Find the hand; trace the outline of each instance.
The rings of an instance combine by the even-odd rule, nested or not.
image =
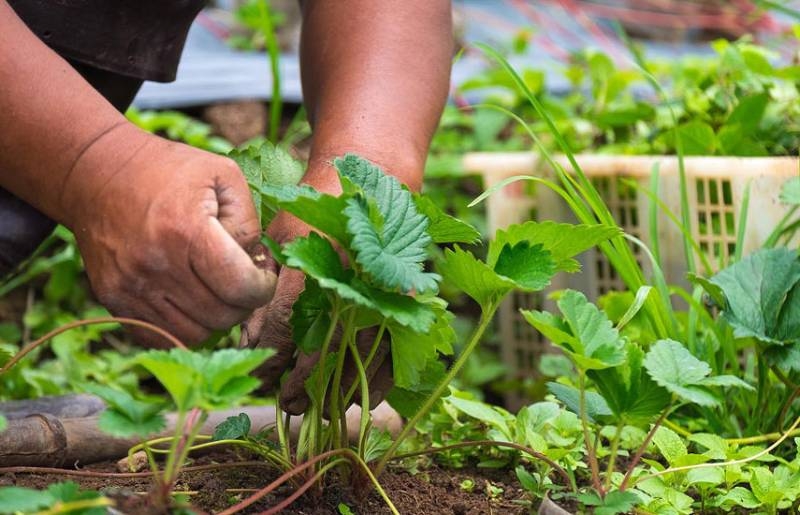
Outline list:
[[[260,227],[246,182],[235,163],[229,159],[150,135],[132,127],[122,127],[88,149],[74,167],[66,184],[62,198],[68,213],[64,222],[75,234],[93,290],[99,299],[114,315],[137,318],[159,325],[187,343],[202,342],[216,329],[226,329],[245,319],[252,310],[269,302],[274,291],[276,271],[257,267],[247,252],[260,238]],[[135,336],[145,343],[159,344],[151,333],[137,331]]]
[[[273,348],[277,353],[254,373],[263,380],[262,389],[271,390],[277,387],[283,374],[294,363],[294,367],[281,388],[279,398],[282,410],[293,415],[299,415],[306,411],[310,401],[305,389],[305,382],[310,376],[319,359],[319,353],[308,355],[296,351],[292,336],[290,320],[293,305],[304,288],[304,274],[298,270],[282,267],[279,272],[275,294],[270,304],[255,311],[243,326],[241,346]],[[366,369],[370,394],[369,399],[370,409],[374,409],[384,398],[392,386],[392,363],[390,358],[388,337],[384,337],[373,359]],[[281,244],[290,241],[296,237],[307,235],[311,228],[285,213],[280,213],[268,230],[270,237]],[[362,360],[366,358],[376,336],[376,332],[362,331],[358,334],[357,344]],[[357,370],[349,358],[343,373],[342,384],[345,390],[342,395],[346,394],[357,377]],[[361,403],[360,389],[356,389],[352,402]],[[339,338],[335,335],[333,344],[338,344]]]

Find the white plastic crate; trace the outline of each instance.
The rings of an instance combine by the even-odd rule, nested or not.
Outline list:
[[[735,252],[742,199],[749,182],[750,197],[743,253],[748,253],[761,245],[789,209],[778,200],[782,185],[800,172],[800,159],[787,157],[767,158],[686,157],[684,161],[692,232],[695,240],[715,268]],[[650,197],[630,184],[649,190],[653,167],[659,167],[659,198],[676,216],[680,218],[680,185],[678,159],[674,156],[624,156],[585,154],[576,156],[577,161],[598,190],[618,224],[626,231],[652,246],[654,235],[649,234],[649,215]],[[508,369],[510,379],[536,377],[539,358],[551,350],[550,344],[521,318],[518,309],[553,309],[544,292],[536,294],[514,294],[501,308],[498,316],[502,358]],[[540,184],[529,181],[518,181],[495,192],[486,200],[489,233],[512,224],[532,220],[575,221],[566,204],[552,191]],[[531,175],[555,179],[554,171],[536,153],[471,153],[464,157],[464,168],[467,172],[481,174],[487,189],[512,176]],[[560,274],[550,289],[573,288],[582,291],[591,299],[613,290],[625,290],[624,285],[601,252],[593,249],[580,256],[584,272],[575,275]],[[685,279],[686,268],[681,232],[659,208],[657,235],[663,267],[668,283],[682,283]],[[521,406],[525,400],[515,393],[506,399],[511,408]],[[649,272],[649,263],[637,246],[633,250],[645,270]],[[572,170],[566,156],[557,156],[556,161],[568,171]]]

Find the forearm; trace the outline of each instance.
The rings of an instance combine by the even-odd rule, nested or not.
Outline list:
[[[305,181],[324,189],[335,183],[328,161],[347,152],[357,153],[378,163],[411,188],[417,190],[421,187],[423,170],[428,147],[447,96],[452,49],[451,6],[448,0],[343,0],[334,2],[323,0],[306,0],[303,4],[303,31],[301,58],[305,102],[314,133],[309,170]]]
[[[82,157],[87,157],[94,144],[127,125],[124,118],[67,63],[40,41],[23,23],[4,0],[0,0],[0,111],[0,185],[63,224],[69,217],[69,203],[74,201],[66,191],[84,187],[82,183],[85,177],[69,177],[80,171],[75,167]],[[91,178],[96,182],[103,178]]]

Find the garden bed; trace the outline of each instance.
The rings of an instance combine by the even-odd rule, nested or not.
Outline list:
[[[529,501],[511,471],[470,468],[456,471],[432,467],[413,474],[403,470],[389,470],[379,479],[400,512],[405,515],[476,515],[496,513],[511,514],[529,513]],[[192,507],[214,514],[250,494],[230,490],[245,489],[249,492],[263,487],[280,474],[273,470],[253,466],[213,471],[186,472],[175,490],[193,492],[189,497]],[[68,480],[77,482],[82,488],[98,490],[115,499],[117,506],[126,513],[146,513],[142,501],[146,498],[138,494],[150,491],[153,482],[147,477],[122,478],[114,477],[71,477],[61,474],[19,474],[0,474],[0,485],[28,487],[40,489],[57,482]],[[282,513],[302,515],[328,515],[334,513],[386,514],[391,513],[374,490],[359,499],[351,490],[328,486],[320,499],[310,495],[303,496]],[[257,513],[275,505],[295,490],[290,484],[240,513]],[[231,453],[216,453],[199,458],[191,465],[208,465],[218,463],[234,463],[242,459]],[[117,473],[116,463],[110,461],[97,464],[82,470]],[[348,511],[339,505],[345,505],[352,510]]]

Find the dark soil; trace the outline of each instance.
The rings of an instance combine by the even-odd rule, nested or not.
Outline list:
[[[402,470],[389,470],[380,477],[380,483],[402,515],[456,515],[523,514],[530,513],[525,494],[511,471],[474,469],[448,470],[433,467],[414,475]],[[186,472],[175,490],[190,492],[190,501],[195,508],[210,513],[220,511],[249,496],[249,491],[243,492],[236,489],[260,489],[279,476],[275,470],[258,467],[243,467],[209,471]],[[152,484],[150,478],[89,478],[53,474],[0,474],[0,486],[13,485],[40,488],[59,481],[72,480],[86,488],[99,490],[116,500],[118,508],[125,513],[140,515],[149,511],[144,503]],[[282,513],[300,515],[324,515],[340,513],[338,507],[340,503],[346,504],[354,513],[371,515],[390,514],[389,510],[374,489],[358,499],[351,489],[340,487],[332,477],[332,483],[326,487],[321,495],[307,493]],[[294,491],[292,486],[286,485],[240,513],[257,513],[275,505]],[[232,455],[220,453],[199,458],[194,464],[230,463],[240,459]],[[107,462],[82,469],[116,473],[115,463]]]

